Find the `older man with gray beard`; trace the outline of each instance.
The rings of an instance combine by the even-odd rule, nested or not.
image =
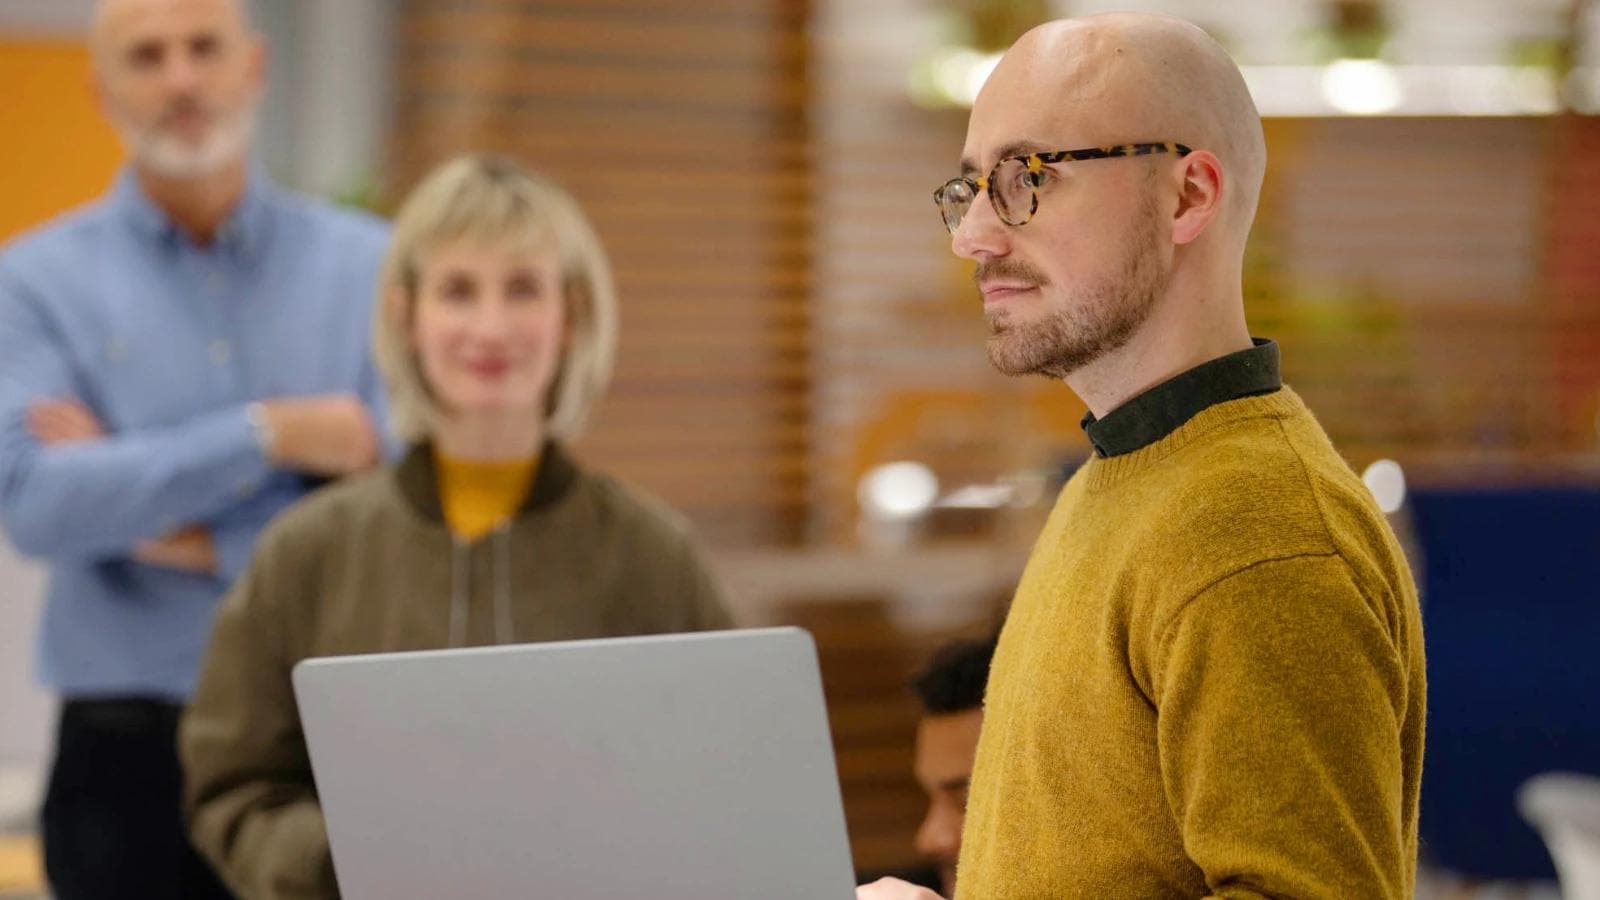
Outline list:
[[[370,467],[379,457],[380,395],[368,357],[367,325],[387,228],[375,218],[334,208],[276,187],[248,157],[267,56],[235,0],[104,0],[95,11],[90,39],[97,95],[131,157],[107,196],[15,240],[0,252],[0,527],[24,554],[46,561],[51,576],[38,646],[39,677],[63,699],[43,822],[47,874],[59,899],[226,896],[188,844],[180,815],[180,775],[173,742],[180,709],[193,688],[216,601],[247,562],[260,528],[315,481]]]

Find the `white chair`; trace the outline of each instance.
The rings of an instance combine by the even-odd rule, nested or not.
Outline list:
[[[1600,900],[1600,778],[1590,775],[1554,772],[1540,775],[1528,780],[1518,791],[1517,804],[1519,811],[1541,834],[1555,863],[1565,900]]]

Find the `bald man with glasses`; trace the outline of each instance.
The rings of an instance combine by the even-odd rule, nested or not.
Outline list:
[[[1413,577],[1379,509],[1298,396],[1281,382],[1278,345],[1248,334],[1242,292],[1243,258],[1267,159],[1260,121],[1237,66],[1200,28],[1167,17],[1121,14],[1050,23],[1027,33],[1003,58],[973,106],[959,175],[934,192],[955,253],[975,262],[992,363],[1004,373],[1062,379],[1089,407],[1083,424],[1095,453],[1062,490],[1019,585],[992,667],[958,870],[958,898],[1409,898],[1414,891],[1426,690],[1421,617]],[[918,900],[933,892],[887,879],[859,889],[861,900]]]

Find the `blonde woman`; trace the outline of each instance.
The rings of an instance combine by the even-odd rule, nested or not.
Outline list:
[[[567,192],[503,159],[469,155],[441,166],[418,187],[399,212],[385,265],[374,333],[375,352],[390,392],[393,427],[411,448],[398,464],[328,488],[286,512],[264,535],[251,566],[220,608],[207,662],[180,735],[192,836],[234,890],[247,898],[336,897],[330,854],[291,688],[290,668],[307,657],[721,628],[729,623],[721,598],[680,521],[665,508],[575,464],[561,443],[576,432],[608,382],[616,339],[616,303],[608,264],[590,225]]]

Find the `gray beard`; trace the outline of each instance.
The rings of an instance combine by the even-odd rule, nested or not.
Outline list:
[[[177,179],[196,179],[210,176],[248,154],[255,130],[257,111],[254,102],[218,122],[215,130],[201,147],[190,147],[154,128],[137,130],[119,116],[113,118],[113,125],[128,152],[137,162],[162,176]]]

